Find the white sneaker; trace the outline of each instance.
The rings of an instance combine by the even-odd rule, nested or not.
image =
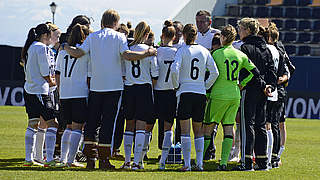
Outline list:
[[[133,163],[132,162],[131,169],[132,170],[140,170],[144,168],[139,165],[140,164]]]
[[[126,162],[119,168],[122,169],[126,169],[127,170],[131,169],[131,165],[130,162]]]

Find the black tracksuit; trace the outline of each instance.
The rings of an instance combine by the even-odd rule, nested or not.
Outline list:
[[[251,35],[243,39],[244,44],[241,47],[241,51],[245,53],[248,57],[255,65],[260,73],[262,79],[258,78],[253,78],[247,85],[242,93],[243,97],[242,102],[242,112],[243,116],[241,118],[242,150],[242,154],[245,154],[244,163],[247,169],[252,169],[253,162],[252,159],[254,150],[255,154],[256,164],[261,168],[267,168],[267,156],[266,152],[267,146],[267,136],[265,124],[266,122],[266,106],[267,98],[264,94],[263,91],[266,85],[271,85],[273,88],[276,87],[277,78],[271,52],[269,51],[263,38],[257,36]],[[239,79],[241,80],[248,75],[249,72],[245,70],[241,70]]]

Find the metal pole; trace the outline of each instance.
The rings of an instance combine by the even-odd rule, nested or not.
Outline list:
[[[55,13],[52,13],[53,17],[52,19],[53,19],[52,23],[54,24],[54,17]]]

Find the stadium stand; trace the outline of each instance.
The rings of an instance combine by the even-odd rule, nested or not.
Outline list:
[[[280,40],[282,41],[290,55],[307,56],[316,56],[320,54],[320,47],[318,47],[320,42],[320,0],[239,0],[237,4],[226,4],[226,14],[223,16],[214,16],[212,26],[215,28],[220,28],[226,24],[230,24],[236,27],[236,22],[240,19],[244,17],[263,18],[267,18],[276,23],[280,33]]]

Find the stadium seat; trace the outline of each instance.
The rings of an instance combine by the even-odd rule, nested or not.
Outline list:
[[[319,44],[320,42],[320,33],[315,33],[313,34],[312,43],[317,44]]]
[[[298,56],[301,56],[310,55],[311,49],[311,47],[309,46],[299,46],[298,49]]]
[[[299,33],[298,39],[297,42],[300,43],[310,43],[311,41],[311,33],[301,32],[303,33]]]
[[[311,4],[312,4],[312,0],[298,0],[297,2],[298,4],[296,5],[301,6],[307,6]]]
[[[282,30],[283,28],[283,24],[284,24],[282,19],[275,19],[271,21],[274,22],[276,25],[278,29],[278,30]]]
[[[285,9],[285,17],[288,18],[297,18],[297,8],[292,7],[288,7],[286,8]]]
[[[213,19],[212,26],[214,28],[219,28],[226,25],[226,19],[221,17],[216,17]]]
[[[292,42],[296,42],[296,38],[297,34],[294,32],[286,32],[284,35],[283,41],[287,43]]]
[[[312,18],[316,19],[320,19],[320,8],[313,8],[312,11]]]
[[[284,0],[283,3],[283,5],[288,6],[296,6],[297,4],[297,0]]]
[[[282,7],[274,6],[272,7],[271,8],[270,17],[276,17],[274,18],[283,17],[283,8]]]
[[[241,9],[241,17],[252,17],[253,16],[253,12],[254,8],[252,7],[247,6],[243,6]]]
[[[292,45],[285,45],[285,49],[288,55],[291,56],[296,54],[296,46]]]
[[[298,11],[298,18],[303,18],[304,19],[309,18],[307,19],[312,18],[311,15],[311,8],[307,8],[309,7],[305,8],[299,8]]]
[[[268,2],[268,0],[256,0],[256,4],[259,5],[266,5]]]
[[[250,5],[255,3],[255,0],[242,0],[242,4],[245,4]]]
[[[313,3],[308,6],[315,7],[320,6],[320,0],[314,0],[311,2]]]
[[[284,33],[281,31],[279,31],[279,41],[282,41],[283,39]]]
[[[269,17],[269,11],[268,7],[263,6],[261,7],[257,7],[256,10],[255,16],[257,17],[264,18]]]
[[[228,15],[231,16],[239,17],[240,13],[240,7],[236,5],[231,5],[233,6],[228,6],[227,10],[228,8]]]
[[[287,30],[296,30],[297,26],[297,21],[292,19],[287,19],[286,21],[285,19],[285,24],[284,29]]]
[[[270,3],[266,4],[268,6],[273,6],[282,5],[283,4],[283,0],[270,0]]]
[[[316,31],[320,31],[320,20],[315,20],[317,21],[314,21],[312,30]]]
[[[298,30],[302,31],[305,30],[311,30],[311,21],[307,20],[301,20],[299,21]]]
[[[237,26],[237,21],[239,21],[235,18],[228,18],[228,24],[229,24],[235,27]]]

